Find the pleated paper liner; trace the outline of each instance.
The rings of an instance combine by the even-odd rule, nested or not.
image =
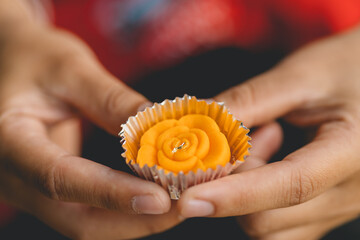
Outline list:
[[[169,191],[171,199],[179,199],[182,192],[186,189],[197,184],[210,181],[228,175],[242,163],[249,154],[249,150],[251,146],[248,134],[249,130],[227,110],[224,104],[215,102],[209,103],[203,100],[199,100],[194,97],[186,95],[184,97],[173,100],[166,100],[161,103],[157,103],[134,116],[130,117],[126,123],[122,125],[122,129],[119,134],[124,152],[122,155],[125,159],[129,167],[141,178],[157,183]],[[159,122],[168,119],[178,119],[189,114],[201,114],[211,117],[218,125],[221,131],[227,138],[231,153],[231,158],[225,166],[218,165],[215,169],[210,168],[205,171],[199,169],[195,172],[191,171],[185,174],[181,171],[178,173],[172,173],[156,166],[150,167],[146,165],[142,167],[136,163],[137,154],[140,147],[140,140],[143,134],[150,128]]]

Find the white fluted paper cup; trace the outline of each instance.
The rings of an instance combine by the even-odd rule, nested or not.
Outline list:
[[[220,178],[229,174],[242,163],[249,154],[249,150],[251,146],[248,134],[249,130],[243,126],[242,122],[235,118],[222,103],[213,102],[211,103],[185,95],[184,97],[173,100],[166,100],[161,103],[155,103],[152,107],[148,107],[143,111],[138,113],[134,116],[130,117],[126,123],[122,125],[122,129],[119,134],[124,152],[122,155],[130,168],[141,178],[157,183],[169,191],[171,199],[179,199],[182,192],[186,189],[194,185]],[[207,166],[200,163],[201,167],[191,169],[174,171],[170,170],[166,167],[160,165],[158,161],[154,158],[160,157],[158,152],[150,153],[152,160],[146,163],[146,154],[141,153],[141,162],[138,158],[139,150],[143,145],[141,139],[147,131],[157,124],[166,120],[180,120],[185,116],[194,114],[207,116],[213,120],[217,125],[222,135],[226,139],[230,152],[228,160],[218,165]],[[170,155],[181,149],[185,145],[185,141],[181,144],[176,146]],[[210,140],[209,152],[218,147]],[[156,142],[152,151],[163,151],[156,148]],[[199,141],[195,139],[197,145]],[[169,160],[172,164],[174,160]],[[175,168],[178,168],[175,162]],[[204,124],[208,124],[205,120]]]

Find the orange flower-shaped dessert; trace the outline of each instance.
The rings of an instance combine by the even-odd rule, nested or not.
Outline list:
[[[159,184],[168,190],[172,199],[179,199],[183,191],[191,186],[223,177],[229,174],[243,162],[249,153],[250,144],[248,135],[249,130],[229,112],[224,104],[214,102],[210,103],[185,95],[184,97],[173,100],[166,100],[161,103],[157,103],[132,117],[123,125],[120,133],[122,145],[125,151],[122,155],[130,168],[140,177]]]
[[[218,165],[223,166],[230,161],[231,154],[229,145],[225,136],[220,130],[218,126],[214,120],[207,116],[198,114],[192,114],[181,117],[179,120],[172,119],[163,121],[158,123],[145,132],[141,138],[140,145],[136,162],[142,167],[146,164],[150,167],[156,165],[168,171],[176,173],[182,171],[186,173],[190,171],[196,172],[199,168],[204,171],[209,168],[215,169]]]

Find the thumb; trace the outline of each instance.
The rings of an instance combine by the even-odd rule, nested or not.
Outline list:
[[[313,81],[312,77],[305,74],[299,74],[300,69],[295,68],[286,63],[284,63],[271,70],[225,91],[214,98],[216,101],[223,102],[237,118],[244,122],[245,126],[250,127],[257,126],[271,121],[286,114],[291,111],[319,97],[319,88],[313,85],[320,84]]]

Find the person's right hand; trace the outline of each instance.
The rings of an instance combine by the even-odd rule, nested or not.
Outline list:
[[[192,217],[209,216],[213,217],[240,216],[240,224],[249,235],[257,239],[318,239],[332,229],[358,217],[360,212],[360,163],[359,159],[360,131],[360,80],[360,27],[356,27],[346,32],[316,41],[287,56],[283,61],[270,70],[230,89],[213,98],[217,101],[222,101],[236,117],[242,120],[247,127],[261,126],[281,117],[291,124],[316,130],[308,143],[288,155],[282,160],[269,163],[267,161],[278,147],[279,131],[274,127],[268,129],[260,140],[255,141],[252,154],[242,167],[247,166],[234,174],[189,188],[182,195],[178,203],[183,217]]]
[[[0,181],[0,199],[30,213],[63,234],[75,239],[109,239],[134,238],[165,230],[178,223],[179,219],[176,210],[170,210],[171,202],[167,192],[158,185],[74,155],[78,150],[74,142],[78,133],[73,119],[82,114],[110,133],[117,134],[122,123],[142,105],[148,103],[147,99],[126,86],[111,75],[101,66],[92,53],[84,43],[70,34],[50,27],[46,28],[30,24],[25,27],[20,27],[13,33],[2,37],[0,52]]]

